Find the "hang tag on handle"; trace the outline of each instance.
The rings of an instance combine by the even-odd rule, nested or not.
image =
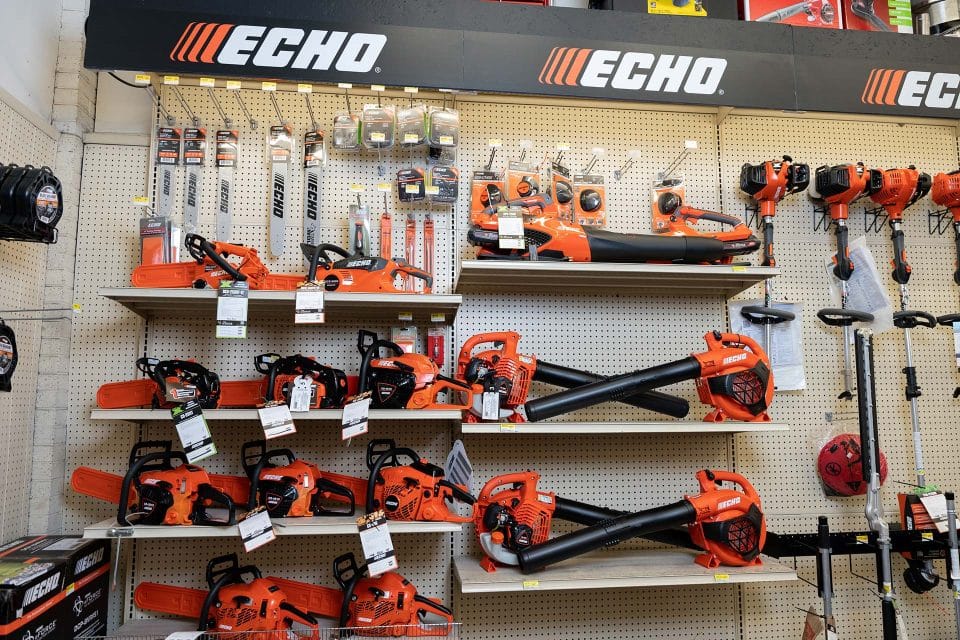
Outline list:
[[[211,457],[218,452],[198,401],[192,400],[171,409],[171,415],[188,463],[193,463]]]
[[[276,539],[276,533],[265,507],[261,507],[250,512],[238,523],[238,527],[241,539],[245,552],[250,552]]]
[[[500,398],[499,393],[495,392],[485,391],[482,395],[482,420],[499,420]]]
[[[373,513],[365,515],[357,520],[359,533],[369,575],[374,577],[399,568],[387,523],[386,517],[382,509]]]
[[[220,283],[218,291],[216,338],[241,339],[247,338],[247,320],[249,288],[246,282],[224,281]]]
[[[517,249],[521,250],[525,248],[525,242],[522,211],[521,207],[500,207],[497,212],[498,228],[498,244],[500,249]]]
[[[314,283],[303,284],[296,292],[295,297],[295,316],[294,320],[295,324],[320,324],[325,322],[324,303],[324,291],[322,287]]]
[[[305,412],[309,411],[312,403],[314,388],[313,382],[308,376],[298,376],[294,381],[290,394],[290,403],[289,408],[290,412]]]
[[[267,440],[291,434],[296,432],[296,428],[291,413],[290,409],[286,404],[277,402],[278,403],[271,403],[263,407],[258,409],[259,418],[264,431],[264,435]]]
[[[369,394],[363,394],[344,406],[342,417],[342,440],[347,440],[366,433],[369,431],[369,409],[371,401]]]

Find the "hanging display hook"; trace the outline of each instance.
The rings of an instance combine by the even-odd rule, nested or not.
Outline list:
[[[191,120],[194,127],[200,127],[200,120],[193,111],[181,93],[177,86],[173,85],[172,88],[181,105]]]
[[[600,147],[592,148],[592,158],[582,172],[585,174],[589,174],[601,156],[605,155],[606,151],[605,149]]]
[[[279,120],[282,125],[286,125],[287,123],[286,119],[283,116],[276,98],[276,92],[272,90],[269,94],[271,101],[276,113]]]
[[[314,112],[311,99],[310,98],[310,94],[306,92],[303,93],[311,123],[312,129],[317,130],[319,129],[317,121]]]
[[[235,91],[234,93],[236,100],[240,106],[245,116],[249,122],[251,130],[256,130],[258,127],[258,123],[252,116],[248,110],[240,95],[240,91]]]
[[[660,181],[662,182],[669,178],[680,166],[689,155],[693,151],[699,148],[699,143],[695,140],[685,140],[683,148],[660,175]]]
[[[176,120],[164,107],[160,97],[151,85],[143,87],[156,103],[158,109],[161,113],[168,125],[168,126],[172,126],[176,124]]]
[[[208,88],[208,93],[209,97],[215,106],[226,128],[230,128],[232,125],[232,119],[227,115],[223,109],[212,88]]]
[[[614,176],[615,180],[620,181],[625,174],[631,169],[635,162],[641,155],[641,150],[630,150],[628,153],[628,158],[624,164],[618,169],[614,171]]]

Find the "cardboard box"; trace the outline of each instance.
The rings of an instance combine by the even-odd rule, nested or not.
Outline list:
[[[627,11],[657,14],[677,15],[739,20],[737,2],[733,0],[688,0],[684,4],[683,0],[600,0],[599,8],[608,10]]]
[[[805,26],[836,29],[844,29],[843,12],[838,4],[840,0],[742,0],[742,16],[745,21],[753,21],[770,22],[794,26]]]
[[[105,540],[90,540],[69,536],[32,536],[19,539],[0,547],[0,638],[12,640],[47,640],[103,635],[106,631],[109,571],[109,543]]]
[[[841,0],[844,18],[845,28],[850,30],[883,31],[912,34],[913,26],[911,4],[910,0]],[[872,4],[872,12],[868,11]]]

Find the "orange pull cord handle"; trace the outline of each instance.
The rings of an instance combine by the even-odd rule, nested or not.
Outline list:
[[[466,340],[460,350],[457,361],[457,377],[462,378],[471,358],[472,351],[479,345],[491,343],[503,343],[502,353],[504,358],[514,358],[517,354],[517,349],[520,338],[520,333],[509,331],[500,331],[477,334]]]

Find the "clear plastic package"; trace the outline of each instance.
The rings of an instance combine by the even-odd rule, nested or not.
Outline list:
[[[428,113],[427,122],[427,143],[433,147],[457,147],[459,140],[459,129],[460,125],[459,112],[453,109],[432,108]]]
[[[335,149],[346,150],[356,150],[360,148],[360,139],[359,135],[360,121],[357,115],[344,112],[335,116],[334,121],[332,140],[332,145]]]
[[[423,104],[399,108],[396,113],[397,128],[396,137],[398,144],[408,146],[412,146],[425,144],[426,140],[426,109]]]
[[[364,105],[361,122],[361,137],[363,146],[369,149],[385,149],[393,146],[396,133],[396,114],[393,106]]]

